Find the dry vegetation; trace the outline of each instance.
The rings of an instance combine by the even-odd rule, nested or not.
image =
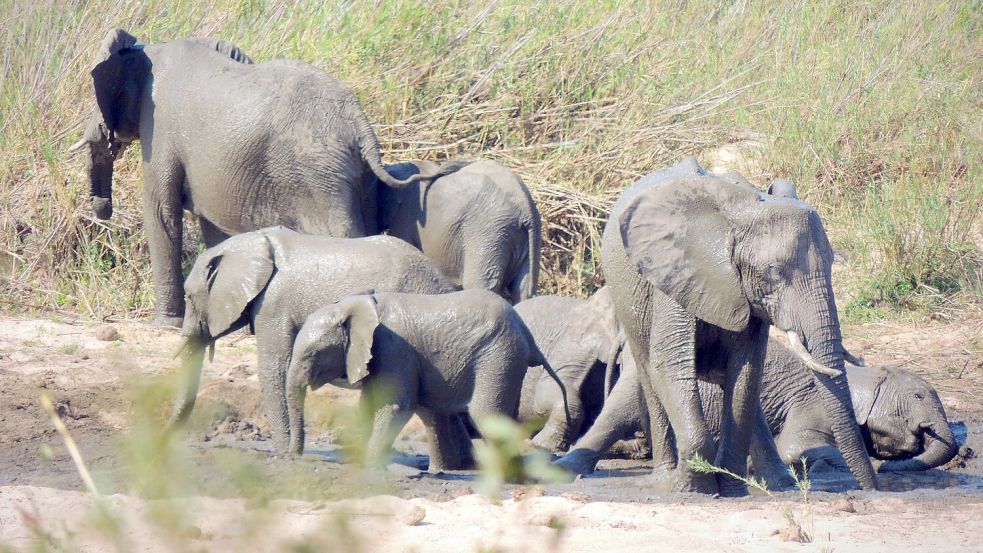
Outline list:
[[[983,10],[978,2],[580,2],[348,1],[344,2],[235,0],[121,2],[117,0],[8,0],[0,10],[3,68],[0,95],[0,278],[6,279],[0,298],[7,306],[71,310],[90,317],[144,317],[153,301],[148,256],[141,229],[140,172],[137,152],[130,148],[116,173],[115,218],[106,224],[91,218],[80,161],[65,154],[93,103],[87,73],[105,29],[123,26],[147,43],[192,35],[219,36],[235,42],[257,60],[299,57],[339,77],[356,91],[381,137],[386,161],[475,157],[496,158],[517,170],[533,190],[546,220],[545,291],[584,295],[600,284],[595,247],[608,205],[622,188],[647,172],[691,154],[712,165],[718,148],[731,144],[749,177],[760,184],[775,176],[789,177],[824,214],[835,245],[851,264],[838,283],[848,317],[882,317],[897,309],[919,308],[926,313],[980,297],[980,203],[983,198]]]

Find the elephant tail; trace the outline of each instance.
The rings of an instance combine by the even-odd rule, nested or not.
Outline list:
[[[533,351],[534,358],[530,366],[542,366],[547,373],[555,382],[559,388],[563,401],[567,429],[573,427],[572,418],[570,412],[567,391],[564,384],[557,373],[548,362],[545,356],[533,341],[534,353]]]
[[[347,105],[347,117],[356,132],[362,157],[376,177],[389,187],[400,189],[416,182],[432,180],[455,172],[470,164],[470,161],[457,161],[447,162],[439,166],[435,171],[418,173],[403,179],[399,179],[387,172],[382,162],[379,142],[370,122],[364,112],[358,104],[353,95]]]
[[[527,249],[526,266],[521,269],[513,284],[512,296],[514,302],[524,301],[536,295],[540,268],[541,236],[541,228],[538,218],[524,226],[527,233]]]

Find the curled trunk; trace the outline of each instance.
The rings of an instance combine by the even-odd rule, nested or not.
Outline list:
[[[910,459],[884,462],[879,468],[879,472],[898,471],[918,471],[932,469],[949,462],[957,453],[957,447],[955,437],[945,420],[928,423],[922,430],[923,448],[922,453]]]

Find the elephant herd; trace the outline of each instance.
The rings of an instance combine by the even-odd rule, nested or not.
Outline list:
[[[290,61],[257,62],[226,41],[195,38],[145,46],[124,30],[113,30],[103,39],[92,78],[97,107],[74,151],[84,151],[96,217],[111,217],[113,163],[130,143],[140,140],[144,178],[143,206],[157,300],[156,324],[182,327],[184,377],[171,424],[180,424],[193,409],[205,353],[219,338],[244,327],[256,335],[262,405],[277,451],[300,454],[304,449],[304,394],[327,383],[362,389],[361,405],[373,422],[367,444],[369,459],[385,460],[396,436],[412,414],[420,416],[428,434],[431,471],[470,468],[474,420],[498,413],[538,426],[532,444],[562,456],[555,462],[575,473],[589,473],[609,450],[648,454],[674,490],[745,495],[742,481],[695,472],[686,462],[698,455],[737,475],[749,474],[749,464],[773,486],[789,485],[786,465],[805,457],[810,465],[850,471],[865,490],[878,486],[871,457],[884,460],[880,470],[915,470],[941,466],[956,454],[956,445],[936,390],[907,370],[868,368],[844,349],[831,281],[832,249],[816,209],[797,199],[791,182],[775,180],[764,194],[738,173],[711,174],[691,158],[646,176],[622,192],[610,212],[600,247],[605,286],[588,299],[537,295],[542,223],[529,191],[515,173],[493,161],[409,162],[383,166],[377,137],[354,95],[340,82],[306,63]],[[197,215],[206,247],[181,285],[182,220],[185,209]]]

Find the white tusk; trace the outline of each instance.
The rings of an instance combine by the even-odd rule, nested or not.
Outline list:
[[[77,142],[68,148],[68,153],[74,153],[80,150],[89,143],[84,137]]]
[[[190,338],[184,338],[181,342],[178,348],[174,352],[171,358],[172,360],[177,358],[183,352],[190,342]]]
[[[844,355],[844,359],[849,363],[856,366],[861,367],[865,367],[865,362],[863,359],[856,356],[844,348],[843,351]]]
[[[841,375],[842,371],[828,367],[818,362],[806,349],[795,331],[785,331],[791,348],[794,352],[800,356],[809,368],[818,373],[833,377],[837,377]]]

